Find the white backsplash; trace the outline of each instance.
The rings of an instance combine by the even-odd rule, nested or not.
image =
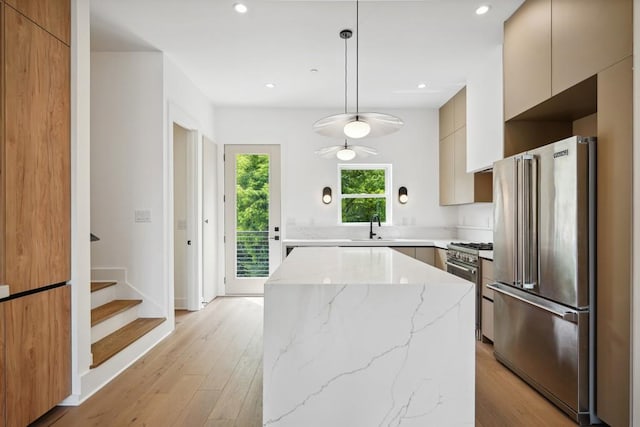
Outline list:
[[[458,211],[458,223],[456,235],[462,240],[466,240],[478,242],[493,242],[493,203],[475,203],[477,204],[463,205],[459,206]]]
[[[408,225],[378,226],[374,224],[374,232],[384,238],[403,238],[445,240],[461,240],[479,242],[493,242],[493,203],[477,203],[468,205],[457,206],[457,225],[437,227]],[[298,225],[288,220],[285,235],[285,239],[355,239],[368,237],[369,229],[369,224],[344,226],[308,225]]]

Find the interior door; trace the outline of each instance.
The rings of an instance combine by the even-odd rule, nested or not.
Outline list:
[[[216,206],[216,194],[218,194],[217,166],[217,147],[215,143],[204,136],[202,140],[203,148],[202,153],[203,187],[203,192],[202,197],[203,201],[202,210],[203,208],[202,242],[203,260],[202,267],[203,271],[202,296],[202,300],[205,304],[209,302],[217,295],[216,282],[216,278],[218,274],[218,265],[217,234],[218,218]]]
[[[279,265],[281,261],[280,222],[280,145],[225,145],[225,294],[263,294],[264,283],[269,276]]]

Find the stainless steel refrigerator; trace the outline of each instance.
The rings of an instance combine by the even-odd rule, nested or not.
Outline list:
[[[494,292],[494,352],[497,359],[517,374],[582,425],[598,422],[594,414],[595,248],[595,139],[575,136],[494,163],[494,273],[496,282],[491,287]]]

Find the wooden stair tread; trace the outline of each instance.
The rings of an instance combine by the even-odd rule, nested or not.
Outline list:
[[[111,281],[107,282],[91,282],[91,291],[92,293],[106,288],[117,284],[118,283],[114,281]]]
[[[166,320],[165,318],[139,318],[114,332],[93,344],[92,343],[91,349],[93,356],[93,363],[90,368],[97,367],[147,333]]]
[[[142,303],[142,300],[137,299],[135,300],[114,300],[108,303],[95,308],[91,310],[91,326],[94,326],[138,304]]]

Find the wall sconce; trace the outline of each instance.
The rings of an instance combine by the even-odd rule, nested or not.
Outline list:
[[[404,204],[406,204],[408,200],[408,192],[406,187],[403,186],[399,188],[398,197],[399,203]]]
[[[322,195],[322,200],[324,204],[330,204],[332,200],[332,191],[330,187],[324,187]]]

